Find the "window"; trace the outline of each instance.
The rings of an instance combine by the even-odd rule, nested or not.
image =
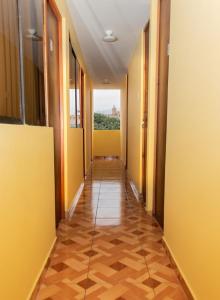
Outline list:
[[[81,89],[80,78],[81,74],[80,70],[80,66],[77,60],[76,65],[76,95],[77,105],[76,103],[77,107],[77,128],[80,128],[81,126]]]
[[[4,0],[0,0],[0,90],[0,121],[10,123],[26,123],[32,125],[45,125],[45,104],[43,50],[43,0],[12,0],[8,1]],[[20,11],[20,17],[18,14]]]
[[[69,44],[69,77],[70,75],[69,82],[69,91],[70,111],[70,127],[73,128],[81,128],[82,126],[82,122],[81,101],[81,69],[76,57],[70,41]]]
[[[120,130],[120,100],[121,96],[120,94],[120,90],[94,90],[93,96],[94,102],[94,130]]]
[[[0,121],[6,123],[22,123],[21,96],[21,91],[20,84],[21,80],[20,73],[19,43],[19,33],[18,10],[17,1],[15,0],[6,1],[0,0]]]
[[[76,123],[77,125],[76,118],[77,113],[76,110],[76,59],[75,54],[72,48],[71,41],[69,44],[69,92],[70,110],[70,127],[72,128],[76,128]]]
[[[43,4],[42,0],[19,0],[21,9],[22,31],[23,56],[22,58],[23,62],[24,82],[25,113],[25,123],[32,125],[45,125],[45,102],[44,79],[43,47]]]

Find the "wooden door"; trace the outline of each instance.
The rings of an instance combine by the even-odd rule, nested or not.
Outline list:
[[[155,184],[155,202],[154,213],[157,220],[163,228],[164,222],[164,196],[165,174],[165,164],[166,142],[167,115],[167,108],[168,86],[168,82],[169,60],[168,51],[170,36],[170,0],[160,0],[160,12],[159,35],[159,49],[158,56],[159,54],[158,82],[158,87],[157,110],[157,130],[156,161]]]
[[[142,137],[143,142],[142,147],[142,191],[144,203],[146,202],[146,184],[147,164],[147,129],[148,109],[148,90],[149,70],[149,35],[150,25],[149,22],[144,32],[145,36],[145,49],[144,70],[144,97],[143,110],[142,131],[143,139]]]
[[[48,1],[46,8],[46,21],[47,35],[46,39],[47,49],[47,83],[48,105],[48,123],[50,127],[53,127],[54,131],[54,161],[55,183],[55,198],[56,220],[56,224],[57,226],[63,215],[63,211],[62,172],[62,128],[61,124],[62,118],[61,113],[62,109],[61,102],[60,84],[61,80],[60,75],[60,56],[59,21],[54,9],[51,5],[52,1]]]

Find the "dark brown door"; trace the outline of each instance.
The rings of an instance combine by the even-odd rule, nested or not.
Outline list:
[[[62,178],[61,169],[61,116],[60,93],[60,81],[59,58],[59,25],[58,20],[51,6],[49,0],[47,3],[47,18],[46,22],[47,26],[47,72],[48,94],[48,118],[49,126],[54,128],[54,154],[55,188],[55,197],[56,219],[56,224],[58,224],[62,217],[62,194],[61,187],[62,189],[61,176]]]
[[[167,108],[168,86],[168,82],[169,60],[168,51],[170,36],[170,0],[160,0],[160,13],[159,36],[159,58],[158,79],[157,120],[156,162],[155,185],[155,205],[154,210],[155,216],[162,228],[164,224],[164,195],[165,173],[165,164],[166,142],[167,115]]]
[[[148,108],[148,89],[149,69],[149,35],[150,25],[148,24],[145,30],[145,51],[144,72],[144,98],[143,109],[142,132],[143,136],[142,155],[142,191],[144,203],[146,200],[146,182],[147,154],[147,128]]]

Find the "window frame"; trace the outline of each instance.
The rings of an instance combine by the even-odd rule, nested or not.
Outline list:
[[[45,57],[45,53],[47,52],[46,45],[45,41],[47,36],[47,32],[45,26],[45,17],[46,19],[44,0],[40,0],[41,2],[42,16],[42,46],[41,50],[43,67],[43,96],[44,94],[43,101],[39,98],[37,102],[36,101],[39,111],[37,117],[39,123],[28,121],[28,117],[27,108],[30,103],[29,99],[26,96],[26,86],[27,84],[25,78],[25,54],[24,56],[25,50],[24,44],[23,23],[23,18],[24,10],[22,4],[22,0],[17,0],[19,11],[19,26],[20,48],[20,59],[21,71],[20,69],[21,77],[21,92],[22,96],[21,100],[23,123],[21,124],[25,125],[43,127],[48,127],[47,121],[48,117],[47,104],[46,82],[46,73],[44,68],[45,62],[46,64]],[[41,110],[43,104],[43,112]],[[36,0],[37,3],[39,0]]]
[[[81,67],[76,57],[76,128],[82,128],[81,119],[81,87]],[[78,125],[78,108],[80,109],[79,112],[80,112],[79,116],[80,122]]]
[[[75,77],[74,75],[75,83],[74,81],[75,91],[75,123],[73,126],[70,121],[70,128],[77,128],[77,101],[76,96],[77,98],[76,85],[76,62],[77,60],[76,55],[73,48],[70,36],[69,37],[69,45],[71,48],[71,53],[75,60],[74,67],[74,73]],[[70,56],[69,58],[69,82],[70,80],[70,65],[71,67]],[[69,98],[69,108],[70,106],[70,96]],[[71,115],[72,114],[69,114],[69,118]]]
[[[82,100],[83,102],[82,85],[81,74],[84,73],[78,60],[74,50],[72,44],[70,36],[69,37],[69,43],[71,48],[71,52],[73,56],[75,59],[75,71],[74,69],[75,75],[75,123],[72,127],[70,122],[70,128],[74,128],[75,129],[79,128],[83,128],[83,107]],[[78,108],[78,103],[79,101],[80,115],[80,125],[78,122],[78,114],[77,116]],[[77,89],[79,86],[79,91],[77,94]],[[77,65],[78,67],[78,73],[77,70]],[[70,63],[69,61],[69,65],[70,67]],[[70,106],[70,102],[69,100],[69,104]],[[79,100],[78,98],[79,96]],[[70,71],[69,72],[70,74]]]
[[[23,12],[22,5],[22,0],[15,0],[16,8],[16,13],[17,17],[16,19],[18,39],[18,62],[17,60],[18,66],[19,82],[18,86],[19,92],[19,118],[14,117],[12,116],[8,116],[0,115],[0,124],[26,125],[43,127],[47,127],[47,123],[46,121],[47,117],[47,113],[45,108],[44,111],[44,115],[39,115],[39,124],[32,124],[26,121],[26,108],[25,85],[24,62],[24,46],[23,41],[24,37],[23,35],[22,16]],[[43,0],[42,1],[42,8],[43,12],[42,21],[43,35],[42,50],[43,60],[43,64],[45,63],[44,59],[44,51],[45,51],[43,43],[45,38],[44,22],[45,22],[44,10],[45,8],[43,4]],[[45,86],[44,87],[44,101],[40,102],[40,98],[38,104],[39,106],[43,103],[46,109],[46,95]],[[43,70],[44,83],[45,84],[45,73]]]
[[[18,69],[19,79],[18,77],[19,82],[18,86],[19,92],[19,118],[14,117],[12,116],[8,116],[0,115],[0,124],[8,124],[21,125],[25,124],[25,118],[24,113],[25,115],[24,104],[24,97],[23,90],[24,92],[23,72],[23,63],[22,56],[23,54],[22,41],[21,12],[21,4],[19,0],[15,0],[16,8],[16,21],[17,27],[18,41],[18,62],[17,60],[18,66],[19,71]]]

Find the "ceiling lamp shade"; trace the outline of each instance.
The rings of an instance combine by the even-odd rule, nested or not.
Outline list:
[[[116,36],[114,35],[112,30],[106,30],[105,33],[105,35],[103,39],[104,42],[112,43],[117,41],[118,40]]]
[[[108,79],[104,79],[103,82],[103,84],[111,84],[110,80]]]
[[[34,41],[42,41],[43,39],[42,37],[38,35],[35,29],[30,29],[32,28],[28,29],[25,37],[28,39],[30,39]]]

